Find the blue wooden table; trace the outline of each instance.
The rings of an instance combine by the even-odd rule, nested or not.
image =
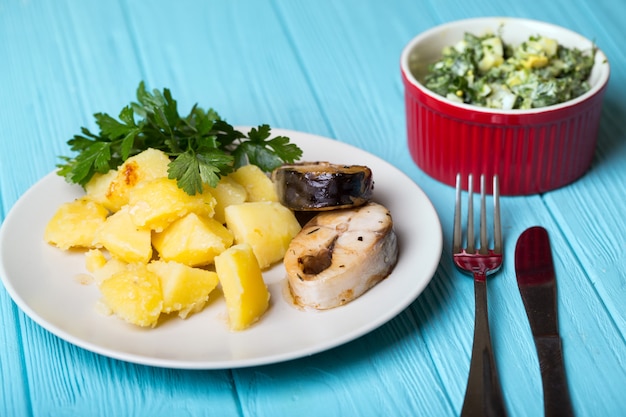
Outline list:
[[[5,416],[402,416],[454,416],[460,412],[468,373],[474,321],[473,283],[452,266],[450,251],[454,190],[432,179],[415,166],[408,154],[399,59],[403,46],[418,33],[440,23],[475,16],[506,15],[544,20],[567,27],[595,40],[610,59],[612,73],[605,99],[597,149],[590,172],[573,184],[545,194],[502,199],[506,260],[503,270],[489,282],[489,309],[493,338],[505,399],[511,416],[542,416],[542,390],[535,351],[513,270],[514,241],[527,226],[543,225],[552,239],[559,291],[560,326],[573,405],[579,416],[626,416],[626,100],[626,55],[624,44],[626,5],[622,0],[569,0],[504,2],[492,0],[280,1],[1,0],[0,5],[0,220],[4,220],[20,196],[56,166],[58,155],[68,155],[67,141],[82,126],[94,127],[92,113],[104,111],[114,114],[132,99],[141,79],[151,88],[170,88],[184,110],[195,103],[216,109],[234,125],[262,124],[312,133],[355,145],[392,163],[422,188],[435,206],[444,230],[443,256],[429,286],[407,309],[378,329],[345,345],[311,356],[282,363],[229,370],[177,370],[133,364],[101,356],[68,343],[38,326],[16,306],[4,288],[0,288],[0,415]]]

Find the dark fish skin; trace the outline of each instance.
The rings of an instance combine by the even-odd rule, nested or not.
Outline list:
[[[280,203],[295,211],[323,211],[362,206],[371,200],[374,184],[371,170],[367,166],[353,165],[341,165],[324,162],[304,162],[295,164],[284,165],[274,170],[272,174],[272,179],[275,184]]]

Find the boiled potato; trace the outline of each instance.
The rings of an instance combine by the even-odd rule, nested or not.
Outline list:
[[[88,271],[92,273],[104,267],[108,261],[105,255],[102,250],[98,249],[89,249],[85,254],[85,266]]]
[[[258,320],[268,308],[269,304],[270,294],[265,283],[258,263],[251,246],[247,244],[239,244],[231,247],[215,258],[215,266],[218,278],[221,284],[227,306],[229,321],[229,325],[232,330],[242,330],[248,327]]]
[[[71,202],[65,203],[60,206],[46,226],[44,233],[44,237],[45,241],[58,247],[64,250],[76,247],[93,248],[96,231],[105,221],[108,215],[108,210],[98,203],[85,199],[78,199]]]
[[[125,207],[108,217],[104,223],[97,230],[94,241],[96,245],[104,247],[110,252],[112,256],[127,263],[136,262],[148,263],[152,256],[151,231],[146,228],[136,226],[131,217],[128,206]]]
[[[244,186],[228,176],[226,177],[222,177],[215,188],[210,191],[216,199],[214,218],[223,224],[225,223],[224,211],[227,206],[235,204],[241,204],[247,200],[247,192]]]
[[[152,272],[158,276],[160,280],[160,284],[163,296],[163,303],[162,312],[165,313],[177,312],[180,317],[184,319],[191,313],[197,312],[202,309],[209,298],[209,294],[215,289],[218,284],[218,278],[216,273],[212,271],[191,267],[177,262],[155,261],[147,265],[148,271]]]
[[[247,165],[220,179],[215,188],[206,187],[202,193],[191,196],[178,187],[177,181],[167,178],[170,158],[161,151],[150,149],[130,158],[117,169],[104,174],[97,174],[85,185],[85,197],[61,206],[47,225],[44,233],[46,241],[63,249],[82,247],[88,249],[85,253],[85,267],[92,275],[101,292],[107,311],[134,325],[145,327],[156,327],[160,314],[174,313],[183,318],[204,308],[212,292],[220,283],[226,300],[230,329],[242,330],[256,322],[268,308],[270,294],[263,280],[262,270],[281,260],[290,242],[301,228],[293,212],[280,204],[272,181],[258,166]]]
[[[114,274],[100,284],[100,290],[103,296],[103,301],[115,315],[132,324],[143,327],[155,327],[163,307],[163,298],[159,278],[155,273],[148,271],[145,263],[130,264],[123,270]]]
[[[233,241],[233,234],[219,222],[211,218],[198,215],[194,213],[190,213],[174,222],[161,232],[153,234],[152,243],[162,259],[176,261],[191,266],[207,265],[213,262],[214,257],[232,245]]]
[[[117,178],[119,172],[115,169],[113,169],[104,174],[95,173],[89,182],[85,186],[85,198],[96,202],[102,205],[110,211],[117,211],[122,206],[117,204],[112,203],[107,196],[110,184]]]
[[[129,198],[130,214],[134,223],[138,226],[149,228],[157,232],[161,231],[171,223],[190,212],[209,217],[213,217],[216,201],[207,186],[203,193],[191,196],[177,186],[176,181],[166,178],[159,178],[154,180],[142,182],[132,189]]]
[[[128,265],[127,263],[115,258],[107,259],[103,265],[89,272],[91,272],[97,284],[99,284],[117,273],[127,270]]]
[[[262,201],[278,201],[278,196],[273,183],[269,177],[256,165],[245,165],[228,175],[228,177],[234,180],[245,188],[247,193],[247,201],[251,202]]]
[[[291,241],[299,231],[301,227],[293,212],[279,203],[270,201],[248,202],[242,204],[228,206],[225,210],[226,226],[232,231],[237,244],[246,243],[251,246],[261,268],[264,269],[283,259],[285,253]]]
[[[106,174],[102,175],[96,175],[89,181],[85,187],[87,196],[100,203],[113,212],[117,211],[129,201],[130,191],[141,182],[167,177],[168,173],[169,158],[163,151],[152,149],[148,149],[140,153],[127,159],[117,170],[113,170]]]

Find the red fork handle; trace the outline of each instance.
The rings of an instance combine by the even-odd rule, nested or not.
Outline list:
[[[485,275],[474,280],[475,292],[475,322],[473,346],[466,393],[460,417],[480,416],[491,417],[506,417],[507,413],[500,384],[491,342],[488,318],[487,301],[487,292]]]

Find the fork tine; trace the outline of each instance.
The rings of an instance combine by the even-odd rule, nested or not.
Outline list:
[[[499,189],[499,178],[496,174],[493,179],[493,188],[494,210],[494,252],[498,254],[502,254],[502,231],[500,217],[500,205],[499,200],[500,196]]]
[[[461,176],[459,172],[456,177],[456,188],[455,211],[454,218],[453,241],[453,253],[460,253],[461,251],[462,240],[461,217]]]
[[[488,252],[487,222],[486,217],[486,196],[485,177],[483,173],[480,178],[480,184],[481,190],[480,201],[481,205],[480,210],[480,243],[479,252],[482,254],[487,254]]]
[[[467,253],[474,253],[475,251],[474,221],[473,208],[473,175],[469,173],[468,180],[468,202],[467,225]]]

